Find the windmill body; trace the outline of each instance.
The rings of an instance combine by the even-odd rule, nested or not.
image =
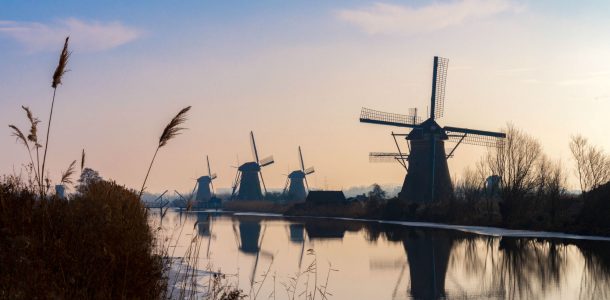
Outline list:
[[[258,150],[255,141],[253,132],[250,132],[252,150],[254,161],[245,163],[239,166],[233,186],[233,190],[231,198],[237,200],[263,200],[264,198],[263,190],[266,195],[266,189],[262,173],[262,168],[269,165],[273,164],[274,160],[272,155],[259,161]]]
[[[307,198],[307,193],[304,182],[305,178],[305,173],[300,170],[291,172],[288,176],[289,182],[288,193],[290,199],[299,201],[303,201]]]
[[[309,187],[307,181],[307,176],[315,172],[314,168],[312,167],[306,169],[304,163],[301,148],[299,145],[298,150],[300,165],[301,169],[293,171],[287,176],[286,184],[283,193],[288,201],[295,201],[304,202],[308,195]]]
[[[208,175],[199,177],[197,180],[197,191],[195,199],[198,206],[208,203],[214,198],[213,180],[217,178],[217,175],[211,171],[210,163],[208,155],[206,156],[207,166]]]
[[[434,196],[438,199],[449,199],[453,193],[453,189],[446,157],[445,146],[445,142],[448,138],[436,122],[430,119],[422,123],[421,129],[412,130],[406,137],[410,145],[411,150],[408,159],[408,166],[407,173],[400,194],[400,198],[418,202],[424,202],[432,197],[432,190],[424,187],[430,187],[434,183]],[[430,166],[430,161],[434,161],[434,166]]]
[[[448,60],[440,57],[434,57],[434,62],[432,84],[432,94],[430,102],[430,114],[427,119],[423,120],[417,116],[416,108],[408,115],[382,112],[364,108],[361,113],[360,122],[400,127],[412,129],[408,134],[392,134],[394,138],[398,136],[405,136],[411,152],[404,154],[395,140],[399,153],[376,152],[370,154],[371,160],[387,160],[398,161],[407,171],[399,197],[402,200],[416,202],[431,202],[449,199],[453,194],[453,188],[447,162],[448,158],[452,157],[454,152],[460,144],[468,144],[492,147],[502,147],[505,133],[469,129],[465,128],[446,126],[441,126],[435,121],[443,116],[445,88]],[[445,146],[446,142],[456,143],[451,150],[447,153]]]
[[[259,176],[261,168],[259,164],[255,162],[248,162],[241,165],[238,169],[240,173],[240,179],[239,188],[237,196],[237,199],[242,200],[262,200],[263,198],[262,190],[260,184]]]
[[[196,197],[196,201],[200,203],[209,201],[212,197],[212,193],[210,187],[210,185],[212,181],[210,177],[211,176],[202,176],[197,179],[197,185],[198,187]]]

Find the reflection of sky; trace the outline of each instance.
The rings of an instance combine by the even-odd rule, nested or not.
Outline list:
[[[403,170],[397,165],[369,165],[367,155],[369,151],[390,151],[395,147],[388,134],[393,129],[357,123],[360,106],[403,113],[416,106],[424,113],[429,96],[432,55],[450,57],[446,110],[442,124],[496,130],[509,121],[538,137],[551,157],[569,162],[568,137],[580,132],[602,147],[609,148],[606,113],[610,108],[610,44],[606,37],[610,27],[607,2],[535,1],[439,1],[440,6],[421,1],[405,4],[377,4],[359,0],[336,2],[230,2],[188,1],[172,4],[161,1],[1,1],[0,12],[0,120],[25,127],[20,105],[29,105],[44,122],[50,100],[49,80],[64,34],[71,33],[74,52],[63,85],[59,88],[49,156],[51,174],[54,179],[85,147],[89,165],[104,175],[132,187],[139,186],[162,126],[183,106],[194,105],[187,131],[161,151],[149,181],[150,192],[159,192],[171,187],[185,192],[204,171],[203,154],[209,154],[214,171],[218,173],[217,187],[229,187],[235,175],[236,154],[242,163],[251,158],[247,133],[254,129],[262,155],[274,154],[277,163],[265,172],[268,187],[282,188],[286,173],[297,166],[297,145],[302,145],[307,163],[317,168],[309,183],[319,188],[403,182]],[[0,173],[7,174],[27,158],[6,131],[0,146]],[[485,149],[464,146],[450,162],[452,175],[475,163]]]
[[[383,226],[372,224],[336,221],[326,222],[323,226],[346,229],[342,239],[309,238],[305,230],[304,243],[291,241],[290,225],[305,224],[304,229],[313,220],[299,219],[297,224],[276,218],[222,216],[213,218],[211,228],[210,259],[205,258],[210,235],[201,236],[200,269],[212,263],[214,270],[238,275],[243,288],[248,292],[251,275],[255,271],[257,281],[267,269],[277,276],[277,282],[285,282],[298,271],[300,262],[302,271],[311,263],[313,257],[307,254],[307,249],[315,249],[319,278],[325,278],[330,263],[340,271],[331,273],[329,288],[335,299],[379,299],[404,298],[416,293],[426,296],[443,294],[449,297],[513,297],[517,299],[544,299],[601,298],[610,295],[609,259],[597,260],[590,253],[602,258],[609,252],[610,244],[606,242],[598,242],[587,257],[594,258],[586,264],[580,246],[556,244],[553,250],[551,242],[514,238],[482,237],[476,235],[445,230],[411,229],[400,226]],[[238,246],[243,238],[240,225],[258,223],[253,220],[258,220],[261,228],[258,239],[260,253],[239,250]],[[184,226],[183,236],[176,250],[176,256],[183,255],[188,243],[197,233],[197,228],[191,231],[197,219],[195,213],[185,213],[182,219]],[[171,210],[163,221],[164,233],[171,236],[172,227],[180,222],[180,216]],[[267,281],[261,288],[261,295],[267,296],[273,289],[272,281]],[[434,275],[438,283],[444,281],[444,286],[433,286],[425,284],[425,278]],[[446,274],[433,274],[432,270],[446,270]]]

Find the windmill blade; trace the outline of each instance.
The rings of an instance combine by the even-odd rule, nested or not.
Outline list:
[[[209,159],[210,158],[206,155],[207,166],[208,170],[208,174],[210,178],[210,183],[213,194],[214,192],[214,188],[213,183],[212,181],[216,178],[216,174],[215,173],[213,174],[211,173],[211,169]]]
[[[303,171],[305,171],[304,163],[302,153],[300,145],[298,148],[299,154],[299,158],[302,172]]]
[[[264,167],[274,163],[274,159],[272,155],[261,160],[259,164],[260,164],[261,167]]]
[[[239,184],[240,176],[241,172],[238,170],[236,174],[235,178],[232,188],[231,200],[232,199],[235,197],[235,194]]]
[[[504,146],[504,141],[502,138],[486,136],[474,135],[466,134],[466,135],[463,134],[459,135],[448,135],[449,139],[447,140],[450,142],[466,144],[480,146],[500,148]]]
[[[444,108],[445,90],[447,74],[448,64],[449,60],[441,57],[435,56],[434,58],[433,81],[432,85],[431,108],[430,117],[434,119],[443,117],[444,112]]]
[[[369,155],[369,161],[372,162],[380,162],[380,163],[401,161],[404,160],[408,159],[408,155],[406,154],[399,153],[393,152],[371,152]]]
[[[306,187],[308,193],[310,190],[309,186],[306,175],[304,178],[304,180]]]
[[[287,176],[286,180],[282,194],[286,194],[287,188],[288,190],[289,179]]]
[[[504,138],[506,137],[506,133],[498,132],[486,131],[463,128],[453,127],[448,126],[444,127],[445,132],[446,131],[449,138],[449,141],[454,142],[462,142],[460,143],[475,145],[491,147],[502,147],[504,142]]]
[[[424,121],[415,115],[406,115],[384,112],[374,110],[366,108],[362,108],[360,116],[360,122],[393,126],[401,127],[414,128],[418,125]]]
[[[314,173],[315,171],[314,167],[311,167],[304,170],[305,175],[308,175]]]
[[[260,163],[259,162],[258,152],[257,149],[253,132],[251,130],[250,134],[251,138],[251,145],[253,157],[256,163]]]
[[[443,130],[447,131],[447,134],[454,133],[464,133],[470,135],[477,135],[494,137],[501,138],[505,138],[506,134],[501,132],[497,132],[478,130],[471,129],[465,128],[453,127],[449,126],[445,126]]]
[[[266,197],[267,191],[266,186],[264,180],[262,172],[262,171],[263,170],[259,171],[259,174],[261,179],[261,183],[262,183],[265,194]]]

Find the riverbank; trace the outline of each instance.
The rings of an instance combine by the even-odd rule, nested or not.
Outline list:
[[[580,237],[596,239],[601,238],[610,238],[610,229],[603,227],[585,227],[579,220],[577,208],[584,204],[576,198],[567,207],[560,222],[549,223],[540,218],[518,223],[504,223],[498,214],[486,214],[479,208],[472,204],[453,201],[445,204],[417,205],[403,203],[397,199],[389,199],[372,203],[358,202],[339,204],[315,205],[306,203],[288,204],[278,204],[265,201],[230,202],[225,205],[226,210],[248,213],[262,213],[277,214],[288,217],[307,217],[330,218],[369,221],[394,224],[402,224],[410,226],[423,226],[430,223],[432,227],[455,229],[495,236],[500,235],[532,237],[543,237],[572,238],[576,239]]]

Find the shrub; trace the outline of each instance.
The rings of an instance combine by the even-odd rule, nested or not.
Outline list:
[[[76,196],[68,201],[53,197],[41,200],[15,178],[5,178],[0,183],[0,297],[15,299],[48,298],[103,298],[107,299],[128,298],[160,298],[165,290],[162,259],[155,252],[153,235],[147,223],[147,213],[136,194],[113,182],[103,181],[93,182],[84,193]]]

